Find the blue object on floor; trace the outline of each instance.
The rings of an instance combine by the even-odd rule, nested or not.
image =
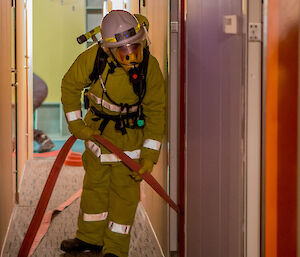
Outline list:
[[[83,153],[85,149],[84,142],[83,140],[76,140],[76,141],[72,147],[71,150],[73,152]],[[50,151],[60,150],[65,142],[67,141],[65,140],[52,140],[55,145],[55,147]],[[38,143],[34,141],[34,152],[37,153],[39,148],[39,144]]]

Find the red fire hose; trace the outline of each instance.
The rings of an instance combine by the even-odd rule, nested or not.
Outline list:
[[[76,140],[75,136],[71,136],[66,142],[63,146],[58,155],[53,165],[43,190],[40,199],[38,203],[34,214],[23,241],[18,254],[18,257],[28,257],[29,252],[36,235],[40,226],[57,179],[63,164],[69,151]],[[141,168],[140,164],[136,162],[129,157],[121,150],[100,135],[95,135],[94,138],[100,143],[122,160],[128,167],[137,173],[140,168]],[[141,175],[140,176],[173,208],[177,213],[182,215],[182,211],[180,209],[150,173],[147,172]]]
[[[172,208],[179,214],[181,212],[179,208],[176,204],[169,196],[161,186],[152,175],[148,172],[145,173],[141,175],[138,172],[141,167],[141,165],[133,160],[123,152],[123,151],[101,136],[100,135],[97,135],[93,136],[95,139],[109,150],[119,157],[124,163],[126,165],[132,170],[139,174],[142,179],[144,180],[159,194],[170,206]]]

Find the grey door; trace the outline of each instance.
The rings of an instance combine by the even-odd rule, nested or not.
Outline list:
[[[243,153],[242,140],[244,131],[243,127],[244,71],[244,40],[242,30],[242,0],[188,0],[187,5],[187,21],[186,25],[187,37],[186,49],[187,53],[187,118],[186,122],[187,130],[187,150],[186,154],[187,198],[187,257],[237,257],[243,255]],[[236,34],[226,34],[223,29],[224,21],[224,15],[236,15],[238,24],[238,30]],[[228,20],[225,24],[230,25]]]

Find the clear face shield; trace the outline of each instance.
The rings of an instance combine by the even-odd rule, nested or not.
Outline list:
[[[129,69],[137,66],[142,62],[143,58],[143,47],[141,43],[136,43],[134,44],[130,44],[119,47],[112,49],[113,54],[117,60],[124,68],[124,69],[128,71]]]

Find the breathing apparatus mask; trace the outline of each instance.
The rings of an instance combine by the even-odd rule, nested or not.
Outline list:
[[[113,55],[117,61],[128,73],[130,69],[132,69],[137,68],[140,63],[142,62],[143,58],[143,48],[142,43],[136,43],[132,44],[129,44],[114,48],[110,49]]]

